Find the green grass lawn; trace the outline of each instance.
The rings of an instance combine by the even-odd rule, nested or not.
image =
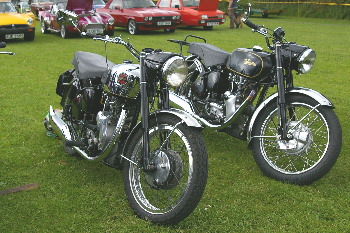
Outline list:
[[[325,177],[309,186],[296,186],[275,181],[263,176],[255,163],[246,142],[206,129],[203,133],[209,155],[209,174],[208,183],[203,197],[196,210],[184,221],[174,227],[165,227],[154,225],[135,217],[128,205],[123,188],[121,172],[107,167],[100,162],[92,162],[79,158],[71,157],[65,153],[59,140],[47,137],[42,123],[50,105],[59,107],[59,97],[55,95],[56,82],[59,74],[72,67],[71,62],[74,52],[79,50],[105,54],[104,43],[81,38],[62,39],[56,34],[41,35],[38,22],[36,36],[34,42],[9,41],[5,50],[15,52],[16,56],[0,55],[0,191],[31,183],[40,184],[36,189],[0,196],[0,232],[154,232],[245,232],[249,231],[270,232],[348,232],[350,228],[350,160],[348,159],[350,127],[349,95],[350,91],[350,21],[278,17],[265,18],[251,18],[253,22],[272,28],[281,26],[286,30],[286,39],[310,46],[317,52],[317,61],[310,73],[296,78],[296,85],[311,88],[321,92],[332,101],[343,128],[343,148],[337,163]],[[136,48],[152,47],[175,52],[179,51],[178,45],[165,41],[170,38],[183,39],[188,33],[204,37],[208,42],[227,51],[259,45],[266,49],[264,38],[246,27],[238,30],[229,30],[228,23],[205,32],[200,28],[181,28],[171,35],[160,31],[134,36],[130,36],[125,29],[117,28],[116,35],[121,35],[124,39],[129,38]],[[116,63],[132,58],[124,48],[113,45],[107,45],[108,59]]]

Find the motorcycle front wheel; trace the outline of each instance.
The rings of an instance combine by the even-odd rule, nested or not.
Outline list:
[[[252,132],[253,138],[251,142],[251,147],[257,164],[264,174],[273,179],[299,185],[307,185],[323,177],[332,167],[335,163],[339,155],[342,142],[342,133],[340,124],[338,119],[332,108],[325,106],[317,106],[317,102],[311,98],[306,96],[293,94],[286,97],[287,131],[289,136],[289,140],[281,140],[278,134],[278,122],[277,105],[276,101],[266,106],[262,111],[254,125]]]
[[[207,154],[202,137],[197,130],[186,126],[180,119],[172,115],[161,115],[150,120],[149,129],[150,160],[156,169],[148,171],[142,168],[143,162],[142,149],[143,151],[142,134],[142,129],[137,130],[127,146],[126,155],[131,162],[127,161],[124,170],[124,186],[128,201],[135,214],[143,219],[159,224],[169,225],[178,223],[184,219],[193,212],[200,200],[204,191],[206,185],[208,170]]]

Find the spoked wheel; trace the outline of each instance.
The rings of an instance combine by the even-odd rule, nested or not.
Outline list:
[[[48,29],[48,28],[43,18],[41,20],[41,30],[42,34],[45,34],[50,32]]]
[[[255,160],[264,174],[274,179],[300,185],[304,185],[309,184],[323,177],[332,167],[336,161],[339,155],[342,142],[342,136],[341,127],[338,119],[334,112],[330,107],[322,106],[317,106],[318,103],[309,97],[298,95],[293,95],[286,98],[288,120],[287,129],[289,140],[280,140],[277,132],[278,124],[277,107],[276,102],[267,106],[258,119],[254,126],[252,133],[254,137],[252,141],[252,148]]]
[[[70,36],[69,32],[66,27],[65,25],[61,25],[61,27],[60,34],[63,39],[64,37],[64,39],[69,37]]]
[[[201,198],[206,184],[207,176],[207,153],[202,139],[200,135],[197,131],[182,124],[178,118],[171,115],[163,115],[150,120],[150,129],[149,133],[150,141],[150,157],[151,161],[154,165],[155,169],[148,171],[144,170],[141,166],[143,162],[142,153],[142,130],[140,129],[135,133],[128,147],[126,155],[133,163],[127,162],[124,171],[124,185],[126,193],[130,206],[139,217],[160,224],[174,224],[186,218],[196,207]]]
[[[139,30],[137,28],[136,22],[133,20],[129,20],[128,25],[128,30],[131,35],[135,35],[138,34]]]

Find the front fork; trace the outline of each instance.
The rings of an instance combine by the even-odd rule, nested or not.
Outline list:
[[[153,170],[154,168],[150,161],[150,157],[149,150],[150,150],[149,143],[149,114],[150,112],[149,107],[149,103],[147,89],[147,84],[145,70],[145,63],[146,53],[142,52],[140,55],[140,83],[141,105],[141,122],[143,133],[143,169],[146,170]]]
[[[278,136],[279,134],[282,140],[286,140],[288,139],[287,134],[287,116],[286,109],[285,90],[285,86],[283,70],[282,63],[281,49],[281,45],[280,43],[276,43],[275,52],[277,71],[277,82],[278,96],[277,100],[278,116]]]

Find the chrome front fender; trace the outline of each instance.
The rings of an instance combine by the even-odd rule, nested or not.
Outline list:
[[[308,88],[300,87],[295,87],[295,88],[288,92],[288,94],[301,94],[312,98],[316,101],[321,105],[324,106],[328,106],[334,108],[334,105],[324,96],[320,93],[314,90]],[[270,96],[258,106],[251,118],[248,128],[247,133],[247,141],[250,142],[251,140],[251,132],[253,127],[256,120],[263,108],[278,97],[278,93],[276,92]]]
[[[185,111],[179,109],[171,108],[170,109],[166,109],[158,111],[157,112],[152,114],[152,115],[161,114],[169,114],[174,115],[178,117],[183,120],[186,124],[186,125],[190,127],[203,128],[203,125],[196,119],[195,118]]]

